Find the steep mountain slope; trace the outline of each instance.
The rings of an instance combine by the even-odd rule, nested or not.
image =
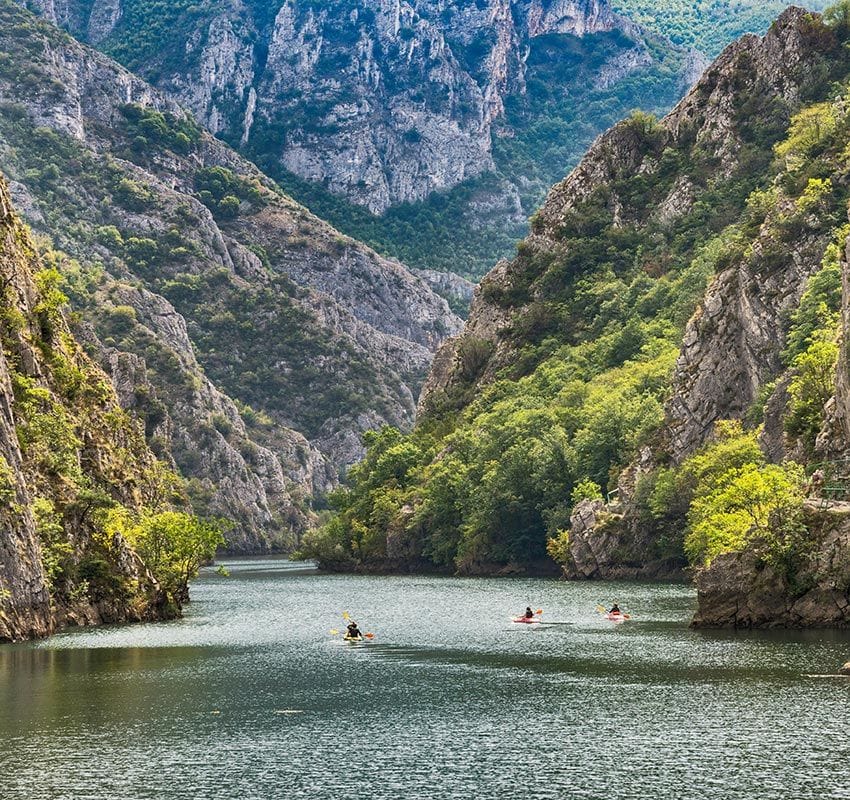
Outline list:
[[[590,343],[615,351],[608,358],[616,364],[636,355],[661,332],[652,328],[668,314],[681,330],[688,309],[664,309],[664,302],[685,292],[691,304],[699,300],[705,283],[684,281],[682,276],[696,267],[695,254],[722,267],[740,257],[733,239],[759,230],[756,188],[772,179],[773,145],[784,136],[791,114],[801,103],[828,92],[828,80],[841,75],[845,65],[837,44],[821,31],[820,19],[792,8],[772,28],[764,40],[748,36],[726,50],[681,103],[660,123],[638,114],[603,135],[569,177],[551,191],[515,261],[502,263],[482,282],[463,336],[445,345],[423,393],[423,405],[435,407],[489,381],[509,367],[526,374],[558,345]],[[456,354],[472,341],[486,342],[488,351],[471,378]],[[780,337],[775,329],[763,332],[767,352],[778,352]],[[690,451],[711,426],[709,419],[677,455]],[[766,325],[781,325],[779,307],[765,310]],[[745,406],[753,397],[729,396],[728,402]],[[714,355],[728,351],[717,343],[706,348]],[[694,390],[697,398],[714,388],[713,384]],[[799,299],[803,277],[797,274],[794,288]],[[786,291],[776,290],[777,302],[788,300]],[[680,368],[681,382],[688,371],[683,359]],[[710,291],[720,293],[723,283],[718,280]],[[806,268],[811,271],[819,267],[820,257]]]
[[[13,180],[12,189],[31,223],[71,257],[56,256],[70,282],[70,297],[102,344],[94,343],[128,405],[143,415],[150,441],[192,479],[193,499],[202,507],[239,521],[229,540],[238,549],[288,545],[309,520],[308,500],[333,486],[336,472],[360,456],[360,431],[387,422],[408,427],[412,421],[416,392],[438,343],[461,324],[424,280],[336,232],[285,196],[253,166],[201,130],[179,106],[115,64],[7,1],[0,5],[0,132],[0,162]]]
[[[116,503],[134,511],[162,499],[164,475],[136,426],[121,409],[107,379],[84,354],[70,334],[61,313],[55,272],[40,265],[31,237],[14,214],[5,182],[0,178],[0,342],[0,617],[0,641],[45,635],[64,625],[160,618],[168,612],[160,586],[140,558],[120,536],[110,541],[99,536],[93,518],[96,510]]]
[[[780,0],[698,0],[694,2],[682,0],[615,0],[612,4],[616,11],[628,17],[647,29],[670,38],[674,43],[694,48],[713,59],[732,41],[747,33],[762,34],[790,3]],[[804,4],[809,10],[821,11],[831,4],[824,0],[813,0]]]
[[[364,464],[352,473],[351,489],[334,499],[339,513],[307,546],[328,563],[350,567],[434,565],[465,571],[541,568],[548,549],[576,577],[671,573],[685,564],[685,553],[698,567],[756,537],[780,561],[812,530],[797,513],[802,503],[799,463],[814,463],[830,440],[824,406],[833,391],[839,250],[848,202],[846,87],[850,64],[846,52],[850,15],[834,12],[825,19],[790,8],[762,39],[750,35],[724,51],[683,101],[661,122],[638,113],[600,137],[573,173],[551,191],[514,261],[500,263],[478,287],[466,330],[439,350],[421,400],[421,419],[411,437],[387,431],[373,437]],[[619,497],[604,504],[601,490],[619,490]],[[794,519],[794,533],[770,521]]]
[[[181,100],[209,129],[246,153],[296,197],[346,231],[420,268],[450,268],[462,274],[479,276],[523,234],[526,217],[541,200],[546,188],[574,163],[594,136],[636,106],[659,112],[670,107],[699,72],[693,56],[613,13],[606,0],[486,0],[458,3],[435,0],[407,2],[278,0],[269,4],[255,0],[199,5],[184,2],[37,0],[29,5]],[[339,195],[355,205],[333,201]]]

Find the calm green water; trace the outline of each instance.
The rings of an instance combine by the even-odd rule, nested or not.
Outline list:
[[[819,800],[850,797],[848,726],[850,713],[850,680],[803,677],[832,671],[850,657],[850,634],[696,633],[686,627],[695,602],[691,587],[641,584],[566,584],[555,581],[325,576],[297,572],[284,560],[229,562],[230,579],[206,573],[195,585],[186,619],[173,623],[73,632],[33,645],[0,647],[0,796],[5,800],[137,798],[263,798],[581,798]],[[329,635],[329,628],[342,627],[341,610],[349,610],[376,639],[367,645],[349,645]],[[544,618],[562,623],[536,629],[508,623],[527,603],[544,609]],[[594,605],[615,600],[633,612],[636,620],[618,626],[600,619]]]

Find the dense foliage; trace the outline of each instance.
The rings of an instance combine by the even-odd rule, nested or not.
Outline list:
[[[716,555],[741,549],[753,538],[777,546],[784,526],[792,521],[802,506],[803,471],[791,461],[781,465],[768,464],[758,444],[757,431],[745,431],[739,421],[718,422],[714,441],[676,467],[663,469],[646,478],[640,492],[645,499],[650,516],[664,527],[677,529],[683,533],[684,549],[692,565],[701,566],[709,563]]]
[[[213,558],[218,548],[224,545],[223,530],[226,524],[222,521],[203,520],[179,511],[144,509],[140,512],[133,513],[122,507],[110,509],[101,516],[99,538],[101,546],[107,547],[118,537],[128,542],[141,557],[165,591],[179,602],[188,598],[188,582],[197,575],[199,567],[205,562]]]
[[[837,301],[837,255],[848,198],[845,147],[850,116],[844,89],[828,102],[813,102],[790,121],[789,109],[760,96],[736,98],[755,114],[740,119],[747,132],[736,170],[717,181],[717,159],[686,136],[675,144],[652,118],[639,113],[620,125],[620,133],[655,166],[651,176],[624,169],[560,217],[557,232],[535,219],[531,227],[547,237],[523,244],[505,276],[482,283],[482,294],[511,318],[494,380],[479,383],[484,369],[491,369],[492,342],[465,337],[458,353],[462,379],[429,396],[427,414],[410,437],[386,430],[370,440],[367,460],[351,473],[349,487],[334,498],[335,517],[306,543],[305,551],[330,561],[368,563],[415,559],[462,570],[493,562],[531,564],[544,556],[547,536],[559,536],[568,524],[570,507],[596,483],[605,491],[616,488],[617,477],[643,444],[656,444],[683,328],[714,273],[735,264],[757,277],[787,266],[792,258],[824,262],[788,323],[789,433],[805,457],[823,421],[823,403],[831,390]],[[767,465],[752,431],[737,424],[721,430],[718,443],[678,470],[657,470],[641,481],[638,504],[646,524],[655,530],[660,555],[686,552],[696,564],[741,545],[753,531],[765,536],[777,511],[800,504],[800,467]],[[662,220],[655,211],[683,174],[696,184],[696,202],[674,220]],[[746,421],[751,427],[760,423],[757,403]],[[811,103],[823,86],[807,86]],[[836,78],[847,65],[835,59]]]
[[[711,58],[715,57],[726,45],[747,33],[763,34],[772,22],[790,4],[781,0],[685,0],[612,0],[612,7],[649,29],[667,37],[676,44],[694,48]],[[828,0],[811,0],[803,5],[807,8],[818,12],[830,4]]]

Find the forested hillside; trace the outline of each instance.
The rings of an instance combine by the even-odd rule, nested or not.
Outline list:
[[[825,0],[811,0],[805,3],[789,3],[782,0],[697,0],[693,3],[686,0],[613,0],[612,4],[615,10],[650,30],[667,37],[675,44],[694,48],[713,59],[732,41],[747,33],[762,34],[788,5],[797,5],[813,11],[820,11],[832,4]]]
[[[30,235],[13,211],[5,180],[0,179],[0,367],[0,641],[48,634],[63,626],[162,618],[176,615],[187,596],[187,583],[203,560],[211,557],[222,540],[219,523],[203,522],[185,513],[186,497],[179,478],[152,455],[136,422],[122,410],[106,375],[93,364],[70,333],[62,312],[67,299],[61,292],[61,276],[49,262],[41,262]]]
[[[10,178],[13,195],[36,230],[52,238],[57,266],[68,281],[67,293],[83,324],[79,332],[112,377],[124,405],[143,420],[150,445],[189,478],[191,498],[198,508],[239,522],[227,535],[233,549],[290,548],[312,517],[311,502],[334,486],[338,470],[359,459],[361,431],[389,422],[406,428],[412,423],[416,394],[440,339],[459,330],[460,321],[422,279],[335,231],[282,193],[274,183],[222,143],[203,131],[183,108],[116,64],[7,0],[0,0],[0,165]]]
[[[328,563],[360,568],[426,566],[473,572],[540,568],[548,553],[565,561],[574,577],[639,574],[649,565],[703,564],[765,531],[773,510],[802,504],[801,470],[820,459],[818,440],[835,387],[836,330],[847,201],[848,6],[821,17],[795,9],[785,13],[763,40],[748,36],[722,54],[687,97],[662,121],[637,113],[602,136],[571,175],[552,190],[515,259],[492,270],[477,291],[466,332],[439,351],[421,402],[420,422],[409,437],[388,429],[372,436],[366,460],[352,472],[350,488],[335,497],[336,515],[305,548]],[[740,493],[759,496],[756,525],[748,525]],[[619,487],[619,502],[607,507],[597,499]],[[779,531],[777,552],[790,545]],[[842,447],[837,433],[829,447]]]
[[[201,4],[94,0],[32,0],[29,5],[79,38],[94,45],[187,105],[207,128],[249,156],[298,200],[345,232],[415,268],[448,269],[477,279],[501,256],[509,256],[548,187],[566,173],[598,133],[636,107],[665,112],[699,74],[702,58],[612,12],[607,0],[485,0],[454,3],[437,0],[411,2],[283,0]]]

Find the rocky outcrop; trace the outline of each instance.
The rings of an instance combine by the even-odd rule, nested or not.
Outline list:
[[[0,179],[0,341],[0,611],[0,642],[46,635],[63,626],[159,618],[165,612],[157,583],[136,554],[119,536],[99,551],[99,572],[93,572],[90,511],[97,502],[120,502],[132,508],[150,499],[151,486],[146,475],[156,463],[135,426],[123,414],[105,376],[89,361],[72,337],[44,282],[37,286],[33,276],[41,269],[32,240],[13,211],[5,180]]]
[[[766,235],[754,243],[755,258],[733,264],[714,279],[697,313],[688,324],[677,363],[672,395],[667,408],[670,453],[679,462],[709,439],[718,419],[741,418],[754,401],[761,387],[781,374],[784,368],[780,359],[788,316],[798,305],[808,278],[820,269],[823,253],[830,231],[816,237],[796,239],[779,258],[758,258],[759,254],[775,246],[774,233],[765,225]]]
[[[839,355],[836,367],[835,394],[832,417],[836,425],[829,436],[829,447],[825,448],[830,454],[845,453],[850,449],[850,238],[845,244],[841,265],[842,285],[841,320],[840,318],[841,331]]]
[[[552,188],[514,262],[501,262],[484,278],[475,297],[461,341],[444,344],[448,352],[437,357],[440,368],[429,377],[422,398],[438,390],[453,394],[471,382],[489,382],[500,370],[512,364],[522,342],[512,338],[513,323],[533,303],[546,300],[546,287],[536,285],[545,265],[567,258],[572,242],[562,234],[566,222],[596,201],[615,226],[643,231],[660,221],[668,225],[689,214],[698,195],[751,169],[751,158],[769,161],[774,140],[767,139],[756,154],[752,151],[751,118],[740,114],[740,103],[752,103],[752,115],[770,112],[775,137],[782,135],[792,112],[807,94],[817,90],[815,79],[828,53],[810,39],[807,12],[792,7],[775,23],[765,37],[746,36],[725,50],[682,101],[658,124],[638,118],[623,121],[598,138],[570,176]],[[752,400],[754,387],[767,375],[775,372],[782,339],[778,332],[782,313],[797,303],[806,278],[819,267],[824,242],[822,236],[798,242],[776,263],[775,231],[767,229],[764,241],[754,243],[755,256],[750,263],[733,264],[714,281],[700,312],[688,326],[669,410],[676,457],[680,457],[702,442],[717,417],[736,415]],[[709,154],[698,187],[694,175],[664,171],[662,153],[676,153],[687,164]],[[657,202],[649,202],[647,193],[621,197],[617,190],[625,177],[643,176],[656,190],[665,189]],[[456,355],[472,340],[488,343],[489,355],[473,376]]]
[[[645,532],[623,513],[623,506],[608,506],[601,500],[586,500],[581,501],[573,508],[570,519],[569,542],[569,558],[563,566],[563,577],[572,580],[686,580],[686,560],[675,556],[646,558],[652,544]]]
[[[810,550],[794,563],[771,558],[770,550],[755,544],[742,552],[719,555],[710,565],[696,574],[698,609],[692,623],[697,627],[850,627],[850,508],[844,504],[824,510],[812,504],[806,510],[807,544]]]
[[[229,545],[240,551],[290,545],[312,518],[311,500],[334,486],[338,472],[362,456],[361,431],[384,424],[411,426],[419,387],[441,339],[460,331],[461,321],[423,279],[334,230],[285,196],[264,175],[222,143],[201,132],[181,107],[108,59],[79,44],[5,0],[0,0],[1,37],[15,59],[0,66],[0,162],[13,179],[29,221],[79,263],[86,277],[71,300],[91,324],[91,344],[113,376],[128,407],[145,419],[150,441],[187,476],[202,510],[236,520]],[[23,69],[31,77],[26,89],[18,79]],[[222,211],[219,200],[235,203]]]
[[[607,43],[611,51],[590,82],[607,88],[655,58],[640,27],[613,12],[607,0],[493,0],[459,5],[438,0],[412,2],[308,3],[280,0],[268,7],[255,0],[238,0],[208,13],[194,6],[191,16],[174,11],[173,32],[161,31],[160,50],[144,56],[121,49],[133,21],[123,17],[123,0],[96,0],[88,5],[72,0],[38,0],[34,5],[44,17],[90,42],[111,48],[187,105],[210,130],[276,162],[282,167],[380,213],[395,203],[415,201],[494,168],[490,136],[510,97],[522,95],[533,72],[527,57],[536,39],[554,35],[585,37],[617,31],[623,39]]]
[[[596,579],[607,576],[609,568],[614,561],[614,552],[619,545],[621,516],[612,514],[606,511],[605,504],[602,500],[582,500],[573,509],[570,519],[569,550],[570,560],[565,566],[565,576],[574,579]]]

